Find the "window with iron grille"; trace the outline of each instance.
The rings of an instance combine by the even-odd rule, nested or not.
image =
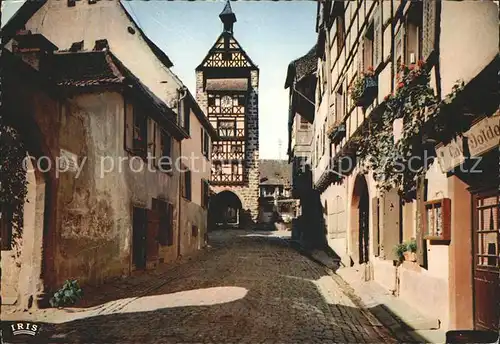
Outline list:
[[[192,225],[192,235],[193,237],[197,237],[198,235],[198,227],[196,225]]]

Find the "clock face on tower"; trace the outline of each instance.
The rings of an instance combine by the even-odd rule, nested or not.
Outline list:
[[[223,96],[221,100],[221,106],[224,108],[230,108],[232,105],[232,98],[229,96]]]

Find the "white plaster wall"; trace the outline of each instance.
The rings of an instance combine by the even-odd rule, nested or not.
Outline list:
[[[349,265],[349,257],[347,247],[347,204],[347,194],[345,184],[338,185],[332,184],[321,194],[321,201],[323,205],[327,202],[327,214],[325,214],[325,219],[327,226],[327,240],[328,244],[336,253],[342,259],[342,263],[347,266]]]
[[[440,40],[440,65],[442,96],[450,93],[452,87],[458,79],[463,79],[466,83],[479,73],[485,66],[489,64],[498,53],[499,46],[498,5],[491,0],[484,1],[442,1],[441,19],[440,24],[441,29]]]
[[[84,49],[89,50],[93,49],[95,41],[101,39],[107,39],[111,50],[123,63],[134,74],[157,96],[177,111],[177,106],[173,106],[177,96],[177,90],[182,84],[171,71],[163,65],[157,57],[153,55],[149,47],[141,37],[137,27],[129,19],[118,1],[100,1],[91,5],[86,1],[77,1],[75,7],[68,7],[66,1],[48,0],[26,24],[26,28],[34,33],[40,33],[61,49],[69,49],[74,42],[84,41]],[[130,34],[127,29],[130,25],[135,31],[135,34]]]
[[[193,112],[191,110],[190,117],[190,130],[189,132],[190,138],[184,139],[181,143],[183,162],[189,166],[187,167],[191,170],[192,188],[192,198],[191,202],[200,206],[202,205],[202,193],[201,180],[210,180],[211,166],[211,162],[202,153],[202,133],[204,129],[201,123]]]
[[[321,146],[322,137],[321,135],[324,122],[327,117],[329,108],[328,103],[327,92],[324,93],[323,99],[318,109],[317,109],[313,125],[314,125],[313,138],[313,152],[315,151],[316,143],[315,143],[319,136],[318,151],[316,157],[317,157],[316,164],[313,169],[313,182],[317,183],[322,174],[328,166],[329,158],[329,144],[330,142],[328,138],[325,139],[325,143],[326,147],[324,149],[325,155],[322,154],[322,144]],[[323,133],[324,136],[327,133]]]

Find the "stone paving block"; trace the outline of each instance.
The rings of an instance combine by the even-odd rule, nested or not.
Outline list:
[[[373,325],[366,315],[366,310],[360,309],[349,297],[343,287],[327,274],[324,268],[298,252],[290,246],[288,240],[290,233],[266,232],[236,230],[210,233],[210,247],[194,259],[181,261],[159,272],[154,272],[130,277],[125,283],[120,281],[118,299],[112,300],[112,295],[108,293],[104,296],[95,291],[95,297],[101,304],[113,300],[97,313],[82,308],[72,313],[67,310],[54,310],[45,314],[45,321],[50,322],[51,317],[61,319],[61,314],[67,317],[66,321],[55,325],[50,330],[53,337],[64,335],[66,343],[156,343],[218,343],[222,344],[267,343],[396,343],[395,339],[385,327]],[[87,304],[92,304],[92,294],[85,293]],[[102,290],[118,290],[110,286],[103,286]]]

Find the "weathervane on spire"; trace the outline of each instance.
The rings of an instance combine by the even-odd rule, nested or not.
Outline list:
[[[228,32],[233,33],[233,24],[237,21],[236,16],[232,10],[229,0],[227,0],[227,1],[223,10],[220,14],[219,17],[220,18],[224,25],[224,31]]]

